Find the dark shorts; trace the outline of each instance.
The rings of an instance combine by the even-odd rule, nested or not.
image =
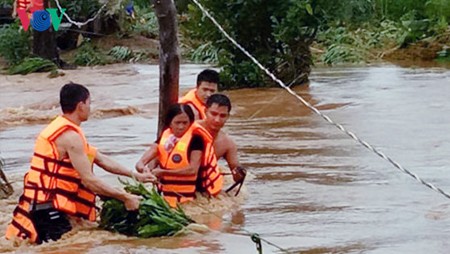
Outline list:
[[[43,242],[47,242],[51,240],[55,241],[61,238],[62,235],[72,229],[68,216],[64,213],[53,208],[53,206],[49,203],[45,203],[36,205],[35,209],[30,212],[30,216],[33,222],[38,235],[38,239],[37,243],[40,244]]]

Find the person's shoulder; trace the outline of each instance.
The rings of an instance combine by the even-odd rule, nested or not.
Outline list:
[[[187,100],[188,98],[194,96],[192,95],[196,92],[196,88],[192,88],[194,89],[191,89],[184,93],[179,99],[179,101],[183,100]]]
[[[60,142],[61,143],[69,143],[67,144],[78,142],[82,140],[82,139],[79,133],[73,129],[71,129],[69,128],[60,135],[56,140]]]
[[[200,129],[207,132],[206,126],[206,122],[202,119],[197,119],[199,120],[195,120],[194,124],[193,122],[195,128],[198,129]]]
[[[216,138],[216,140],[223,144],[227,146],[235,145],[235,143],[233,139],[228,134],[221,130],[220,130]]]

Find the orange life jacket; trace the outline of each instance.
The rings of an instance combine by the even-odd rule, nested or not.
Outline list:
[[[198,113],[199,119],[201,120],[206,118],[206,112],[205,114],[206,105],[197,97],[196,93],[197,89],[192,89],[185,95],[181,98],[179,99],[179,103],[184,104],[190,105],[195,108]]]
[[[13,215],[13,219],[6,232],[6,238],[10,239],[17,236],[26,239],[33,243],[38,241],[38,236],[32,220],[30,218],[30,211],[34,208],[33,204],[51,203],[55,209],[71,215],[81,217],[93,221],[96,219],[95,194],[83,186],[78,172],[73,167],[69,159],[59,160],[59,156],[55,141],[61,134],[68,130],[76,131],[82,138],[84,145],[84,151],[88,157],[92,165],[96,154],[96,148],[88,145],[87,141],[81,128],[64,117],[60,115],[48,125],[39,135],[36,142],[30,168],[24,177],[24,191],[19,200],[19,204],[14,211]]]
[[[201,176],[203,171],[216,172],[216,174],[209,173],[212,179],[209,179],[211,183],[209,188],[205,190],[211,195],[215,195],[221,190],[223,183],[222,175],[220,173],[217,163],[213,148],[212,137],[204,128],[194,122],[184,135],[180,139],[170,153],[165,150],[164,145],[172,133],[169,127],[162,134],[158,147],[158,154],[161,168],[166,169],[178,169],[187,167],[190,165],[189,160],[188,148],[194,134],[198,134],[203,137],[205,148],[202,158],[199,174],[179,176],[163,176],[160,180],[161,183],[158,187],[166,200],[172,207],[176,207],[177,202],[182,203],[195,199],[195,193],[198,181]],[[215,188],[219,188],[218,192]]]
[[[29,5],[31,4],[31,0],[17,0],[16,4],[17,4],[16,8],[18,9],[22,9],[26,10],[28,6]]]
[[[223,176],[220,171],[214,147],[214,140],[210,133],[206,129],[200,125],[196,123],[194,123],[196,127],[195,129],[195,133],[199,134],[203,137],[205,145],[204,155],[202,159],[202,163],[200,167],[198,176],[197,185],[197,191],[205,193],[210,196],[214,196],[218,195],[221,191],[223,186]]]
[[[20,9],[27,10],[27,9],[31,4],[31,9],[28,10],[32,13],[35,11],[40,10],[44,10],[44,5],[43,0],[17,0],[17,9],[20,10]]]

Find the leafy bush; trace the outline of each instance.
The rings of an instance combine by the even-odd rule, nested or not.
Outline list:
[[[60,0],[60,3],[62,8],[66,8],[66,12],[73,20],[80,21],[84,21],[92,17],[98,12],[101,7],[101,5],[98,0],[75,0],[77,1],[69,0]]]
[[[58,68],[52,61],[38,57],[32,57],[30,58],[26,58],[20,63],[9,68],[8,73],[13,75],[16,74],[21,74],[23,75],[34,72],[43,72],[55,70]]]
[[[397,22],[386,20],[375,24],[371,23],[361,23],[357,29],[343,26],[336,27],[332,26],[325,30],[321,30],[318,32],[317,41],[326,48],[324,54],[320,56],[320,60],[329,65],[340,63],[358,63],[366,61],[377,60],[383,55],[371,53],[378,50],[377,49],[395,48],[398,44],[398,40],[405,33],[405,28]]]
[[[234,38],[266,67],[282,80],[288,82],[305,73],[309,75],[311,60],[309,47],[315,34],[315,30],[318,25],[313,13],[314,1],[306,0],[284,1],[275,1],[253,0],[249,1],[235,0],[223,1],[205,0],[201,3],[208,8],[211,13],[230,35]],[[195,5],[189,5],[186,20],[182,20],[181,32],[191,41],[196,53],[191,55],[202,58],[206,49],[210,49],[211,56],[218,59],[219,66],[223,68],[222,79],[226,88],[267,86],[275,84],[265,78],[254,64],[238,49],[227,40],[222,34],[202,13]],[[209,44],[214,46],[209,47],[203,44]],[[299,83],[306,80],[300,80]]]
[[[99,65],[103,65],[107,63],[108,63],[106,56],[99,52],[97,48],[93,46],[92,45],[89,41],[86,42],[84,42],[75,55],[74,59],[74,63],[78,65],[84,66]]]
[[[146,37],[149,38],[157,38],[159,34],[159,30],[158,21],[155,14],[153,10],[149,8],[143,8],[135,7],[137,15],[136,20],[132,25],[131,27],[131,31]]]
[[[344,44],[341,45],[337,44],[332,44],[327,50],[325,54],[322,57],[322,61],[326,64],[333,65],[331,64],[342,63],[357,63],[361,62],[365,59],[364,52],[363,50],[355,50],[355,49],[352,45]]]
[[[189,52],[189,56],[194,62],[199,63],[211,63],[215,64],[219,62],[219,53],[220,49],[216,47],[210,42],[206,42],[194,49]]]
[[[119,61],[122,62],[124,61],[135,62],[141,61],[147,59],[147,56],[145,52],[134,51],[124,46],[114,46],[108,53],[108,55],[111,55],[114,59]]]
[[[26,32],[20,27],[17,22],[13,24],[0,26],[0,55],[3,56],[10,66],[18,63],[22,61],[26,57],[30,56],[30,32]]]
[[[14,0],[0,0],[0,6],[12,6],[14,2]]]
[[[23,75],[35,72],[43,72],[52,71],[57,69],[57,66],[52,61],[38,57],[34,57],[32,58],[26,58],[20,63],[9,68],[9,69],[8,73],[13,75],[16,74],[21,74]]]
[[[120,46],[115,46],[110,50],[108,54],[112,56],[117,60],[124,61],[128,60],[132,58],[133,54],[132,49],[131,51],[128,47]]]

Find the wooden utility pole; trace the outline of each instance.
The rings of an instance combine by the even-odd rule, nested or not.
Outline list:
[[[160,81],[159,112],[158,131],[157,135],[159,136],[162,131],[165,124],[164,122],[164,118],[169,107],[178,102],[179,86],[179,69],[180,59],[178,47],[178,39],[177,37],[178,31],[176,15],[177,15],[176,8],[173,0],[151,0],[158,20],[159,28],[160,50],[159,60],[160,76]]]

